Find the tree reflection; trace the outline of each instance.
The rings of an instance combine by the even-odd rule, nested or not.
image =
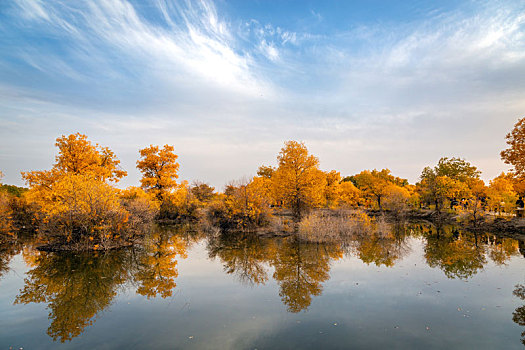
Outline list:
[[[322,291],[322,287],[321,283],[328,280],[331,260],[342,258],[343,252],[340,246],[335,244],[305,243],[294,238],[290,238],[282,241],[277,248],[275,256],[272,260],[275,270],[273,276],[281,288],[279,294],[288,311],[295,313],[308,308],[311,303],[312,297],[320,295]]]
[[[13,242],[4,242],[0,244],[0,279],[4,277],[9,270],[9,265],[12,258],[19,252],[20,248],[20,244]]]
[[[525,241],[519,241],[519,252],[523,255],[521,256],[525,257]]]
[[[169,232],[162,232],[158,231],[153,233],[145,245],[140,251],[136,260],[138,262],[134,276],[134,280],[139,284],[136,292],[149,298],[159,295],[163,298],[172,296],[173,291],[176,286],[175,280],[178,275],[176,256],[186,258],[186,241],[179,235],[170,234]]]
[[[406,244],[406,236],[403,231],[398,231],[388,230],[390,231],[382,232],[376,231],[370,234],[356,237],[356,245],[355,245],[358,256],[364,263],[369,264],[373,263],[377,266],[385,265],[387,267],[393,267],[396,261],[406,255],[409,250],[408,246]]]
[[[45,253],[25,247],[23,251],[23,258],[32,269],[27,273],[24,286],[15,299],[15,304],[47,303],[51,322],[47,332],[54,340],[68,341],[80,335],[86,327],[92,325],[96,316],[110,305],[120,286],[127,282],[134,282],[137,286],[136,292],[149,298],[159,295],[163,297],[171,296],[176,285],[175,280],[178,275],[176,256],[186,257],[187,240],[182,236],[159,231],[152,234],[142,248],[100,252],[70,253]]]
[[[67,341],[81,334],[85,328],[93,323],[93,318],[101,311],[110,305],[112,300],[117,293],[118,287],[126,281],[128,268],[126,261],[126,251],[113,251],[101,254],[93,253],[71,254],[42,253],[35,258],[36,267],[29,271],[25,280],[25,285],[15,300],[15,304],[23,304],[44,302],[48,304],[51,323],[47,332],[54,340]]]
[[[522,306],[517,308],[513,313],[513,321],[519,325],[521,326],[525,326],[525,305]],[[525,300],[525,285],[517,284],[513,292],[514,295],[522,300]],[[523,331],[521,335],[522,337],[521,341],[524,346],[525,344],[525,331]]]
[[[255,235],[251,234],[242,234],[239,237],[230,235],[220,235],[216,237],[212,237],[208,242],[208,250],[210,259],[218,257],[224,264],[224,269],[227,274],[235,274],[241,282],[250,285],[265,284],[268,279],[268,276],[264,264],[272,254],[269,250],[268,245],[263,244],[262,240]]]
[[[464,234],[457,230],[453,229],[446,230],[439,227],[435,234],[430,230],[426,238],[427,242],[424,250],[427,263],[431,267],[439,267],[445,274],[449,278],[454,278],[467,279],[475,274],[483,267],[486,262],[485,251],[485,245],[480,240],[478,234]]]
[[[505,265],[506,263],[511,257],[519,254],[519,242],[513,239],[507,238],[503,238],[490,235],[486,234],[483,239],[486,243],[489,257],[492,261],[498,265]]]

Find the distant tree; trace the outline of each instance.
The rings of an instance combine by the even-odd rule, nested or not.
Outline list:
[[[376,202],[379,209],[382,210],[382,200],[388,192],[388,184],[394,184],[400,186],[408,185],[408,180],[396,177],[392,175],[389,169],[383,169],[379,171],[375,169],[371,171],[367,170],[346,179],[351,181],[361,191],[364,196],[369,198],[369,200]]]
[[[191,188],[191,192],[195,197],[198,200],[202,202],[208,202],[213,199],[213,198],[215,194],[214,192],[215,188],[208,185],[208,184],[196,181],[192,184]]]
[[[275,168],[270,166],[266,166],[262,165],[263,166],[260,166],[257,172],[257,175],[261,177],[268,178],[268,179],[272,177],[275,171]]]
[[[509,146],[509,148],[501,152],[501,157],[506,164],[510,164],[514,166],[514,171],[515,175],[521,178],[525,178],[525,117],[518,120],[513,129],[510,133],[506,135],[506,141]]]
[[[341,180],[341,176],[339,172],[334,170],[325,173],[326,180],[326,184],[324,192],[325,199],[325,203],[326,207],[333,208],[337,207],[341,200],[341,193],[342,189],[340,184]]]
[[[272,177],[275,188],[276,197],[284,202],[284,206],[291,209],[295,218],[299,219],[305,211],[312,207],[320,206],[323,202],[323,191],[326,184],[326,179],[324,173],[319,168],[319,161],[317,157],[309,154],[306,146],[302,143],[295,141],[287,141],[278,156],[278,167]]]
[[[255,177],[249,181],[245,179],[228,184],[220,201],[211,203],[209,209],[212,214],[212,220],[216,226],[226,230],[251,230],[258,227],[264,226],[269,223],[270,209],[271,199],[268,194],[267,178]]]
[[[445,157],[440,159],[438,163],[434,168],[428,167],[424,168],[420,177],[421,180],[418,187],[423,199],[435,205],[436,212],[440,213],[446,200],[451,201],[458,198],[465,198],[470,197],[469,184],[476,185],[479,183],[473,180],[479,179],[480,173],[477,168],[464,160],[459,158],[449,158]]]
[[[340,204],[350,206],[357,206],[359,201],[360,195],[360,190],[350,181],[344,181],[340,183]]]
[[[9,197],[6,193],[0,192],[0,244],[3,240],[2,234],[11,235],[13,226],[12,223],[12,210],[11,210]]]
[[[408,209],[411,196],[410,192],[407,188],[396,185],[392,183],[387,186],[384,201],[384,205],[386,208],[388,210],[396,216],[399,217],[403,215]]]
[[[466,181],[473,178],[479,178],[481,173],[476,167],[472,165],[468,162],[463,159],[454,157],[450,158],[446,157],[442,157],[439,161],[437,165],[435,166],[434,171],[437,176],[446,176],[453,179],[461,181]]]
[[[515,208],[518,197],[516,192],[514,191],[513,180],[512,176],[502,173],[497,177],[490,181],[490,184],[487,191],[488,197],[488,204],[491,209],[496,212],[512,212]]]
[[[158,200],[163,201],[167,193],[168,193],[177,186],[176,180],[178,176],[177,172],[179,168],[179,165],[176,161],[178,156],[173,153],[174,147],[166,144],[161,150],[158,145],[157,147],[152,145],[139,151],[141,159],[137,161],[137,168],[142,172],[141,187],[147,191],[154,193]]]

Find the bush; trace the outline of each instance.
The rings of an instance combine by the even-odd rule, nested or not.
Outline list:
[[[190,191],[186,183],[183,183],[177,187],[174,192],[164,194],[162,203],[160,205],[160,211],[158,217],[158,219],[162,221],[166,220],[179,222],[196,220],[199,206],[199,203]]]
[[[129,245],[138,235],[142,235],[144,226],[150,222],[150,207],[145,205],[140,199],[128,200],[128,204],[122,205],[118,190],[106,183],[95,179],[88,175],[74,175],[68,174],[58,180],[49,188],[38,188],[30,190],[27,198],[38,205],[39,213],[39,233],[55,249],[109,249],[124,245]]]

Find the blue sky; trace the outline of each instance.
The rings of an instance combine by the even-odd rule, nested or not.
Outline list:
[[[486,181],[507,168],[498,157],[505,145],[504,136],[525,112],[525,4],[521,1],[222,1],[126,1],[122,0],[78,1],[11,0],[0,2],[0,166],[6,183],[21,184],[20,171],[50,168],[55,156],[54,138],[78,131],[116,152],[129,174],[121,186],[138,184],[139,174],[135,167],[139,149],[152,144],[172,144],[179,155],[181,179],[206,181],[221,189],[227,181],[254,175],[259,164],[273,164],[284,141],[292,139],[305,141],[311,152],[320,158],[323,170],[336,169],[346,176],[367,169],[386,167],[415,183],[424,166],[435,164],[441,156],[461,156],[480,168]]]

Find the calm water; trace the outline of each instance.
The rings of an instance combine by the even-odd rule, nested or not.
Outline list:
[[[147,348],[230,349],[328,348],[339,349],[383,348],[388,349],[522,349],[525,326],[525,243],[514,240],[498,238],[491,234],[474,235],[449,228],[439,232],[431,228],[413,225],[384,236],[372,236],[329,244],[299,242],[293,238],[258,239],[248,236],[234,238],[222,237],[208,238],[194,234],[167,230],[153,234],[147,247],[104,253],[71,254],[39,253],[28,243],[4,247],[0,254],[0,348],[49,349],[63,348],[86,349]]]

